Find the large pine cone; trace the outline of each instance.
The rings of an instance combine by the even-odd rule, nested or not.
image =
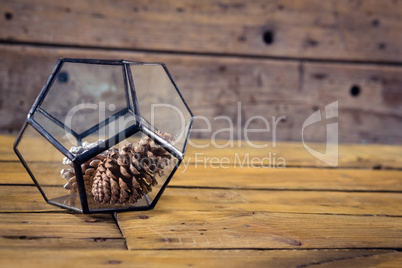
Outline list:
[[[119,150],[116,148],[109,149],[108,155],[98,166],[93,177],[92,192],[95,201],[99,203],[112,204],[135,203],[139,199],[152,190],[152,186],[157,185],[156,174],[162,177],[164,173],[163,169],[169,165],[171,155],[165,149],[158,145],[147,136],[138,141],[136,145],[132,144],[127,144]],[[173,139],[169,134],[165,133],[157,132],[161,136],[170,143]]]

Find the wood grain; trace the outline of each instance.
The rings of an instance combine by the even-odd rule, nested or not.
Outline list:
[[[1,213],[0,217],[3,233],[4,236],[6,231],[8,236],[23,236],[25,235],[33,237],[57,237],[62,238],[67,236],[70,238],[94,238],[98,237],[111,238],[121,238],[120,232],[116,227],[113,219],[111,215],[93,215],[71,214],[49,213],[27,213],[7,214]],[[26,227],[30,227],[30,233],[26,234]],[[76,226],[75,227],[71,229],[72,226]]]
[[[402,189],[402,175],[400,171],[394,170],[347,169],[329,169],[307,168],[286,168],[282,169],[250,168],[228,167],[227,169],[217,168],[204,168],[199,166],[197,169],[195,165],[189,165],[187,168],[183,167],[176,173],[169,186],[178,187],[189,187],[228,188],[286,190],[325,190],[348,191],[392,191],[400,192]]]
[[[227,144],[227,140],[218,140],[214,142],[206,140],[195,140],[194,146],[189,146],[186,153],[187,162],[191,162],[198,163],[198,167],[205,167],[216,168],[221,167],[221,162],[223,167],[232,165],[237,167],[246,168],[251,168],[259,165],[268,168],[280,168],[284,166],[289,167],[329,167],[329,165],[319,160],[309,153],[301,142],[279,142],[275,145],[268,143],[267,148],[255,148],[256,145],[263,146],[268,142],[263,142],[253,141],[251,145],[243,141],[235,142],[233,146]],[[341,144],[338,148],[338,167],[351,168],[401,168],[402,152],[399,146],[367,144],[363,145],[353,144]],[[322,143],[308,143],[307,145],[319,152],[326,152],[326,145]],[[336,151],[332,151],[327,153],[336,157]],[[200,149],[200,145],[207,147]],[[226,164],[228,161],[230,165]]]
[[[402,216],[402,211],[399,206],[394,205],[402,202],[402,193],[368,193],[352,192],[306,191],[242,190],[218,189],[195,189],[169,188],[164,193],[156,208],[159,213],[164,213],[168,214],[172,211],[250,211],[248,210],[259,211],[293,213],[360,215]],[[0,186],[0,212],[14,213],[19,212],[67,212],[55,206],[49,205],[45,202],[36,187],[32,186]],[[65,194],[64,189],[60,189],[60,196]],[[46,187],[43,188],[46,193]]]
[[[62,3],[46,0],[37,1],[33,4],[27,0],[2,1],[1,8],[6,13],[2,18],[3,29],[0,33],[0,39],[13,42],[43,43],[53,45],[81,46],[124,49],[227,54],[258,56],[347,60],[364,60],[397,62],[402,60],[402,38],[399,23],[402,14],[399,1],[384,1],[368,0],[362,1],[334,0],[328,1],[310,0],[303,2],[288,0],[268,2],[262,0],[248,1],[204,1],[200,3],[194,3],[182,0],[133,2],[104,0],[95,5],[88,1],[80,1],[76,0]]]
[[[13,144],[16,138],[16,135],[0,135],[0,161],[18,161],[18,159],[13,150]]]
[[[51,265],[68,268],[77,265],[88,267],[109,267],[113,265],[120,267],[189,267],[215,267],[215,266],[232,268],[249,266],[254,267],[307,267],[311,265],[329,265],[329,267],[335,267],[340,264],[350,264],[354,267],[358,267],[377,266],[384,265],[388,267],[399,267],[402,260],[402,253],[391,250],[290,250],[170,250],[136,250],[132,251],[112,250],[65,250],[61,251],[51,250],[47,251],[41,250],[0,249],[0,264],[4,267],[14,266],[19,267],[45,267]],[[20,258],[23,253],[24,258]]]
[[[398,192],[402,191],[401,172],[397,170],[348,169],[295,168],[271,169],[258,167],[252,168],[242,168],[231,166],[224,168],[206,168],[202,165],[189,164],[186,167],[184,163],[175,174],[169,185],[175,187],[193,187],[259,189],[274,190],[325,190],[348,191],[379,191]],[[16,162],[0,162],[0,184],[34,184],[20,163]],[[56,176],[47,181],[42,185],[58,185],[65,181],[60,181],[59,177]]]
[[[173,211],[163,214],[155,210],[139,214],[127,213],[118,213],[118,220],[129,249],[219,249],[237,248],[248,249],[311,248],[399,248],[402,244],[402,218],[396,217],[379,217],[299,214],[256,212],[210,211]]]
[[[89,238],[47,237],[30,237],[28,231],[26,235],[16,236],[4,235],[0,236],[0,249],[17,249],[21,250],[20,255],[29,250],[35,249],[39,249],[43,252],[49,252],[47,251],[56,249],[60,251],[69,250],[67,249],[80,251],[89,249],[96,250],[118,250],[126,251],[125,240],[122,238],[107,238],[99,237]],[[0,252],[0,259],[6,258]],[[14,260],[14,264],[19,261]],[[34,267],[32,263],[30,267]]]
[[[65,212],[67,211],[60,208],[46,203],[44,199],[36,186],[8,186],[0,185],[0,212]],[[59,194],[62,196],[62,193]]]
[[[192,211],[265,211],[270,212],[293,213],[332,214],[357,215],[402,216],[402,209],[397,204],[402,203],[402,193],[355,193],[335,192],[319,191],[321,192],[309,191],[272,191],[250,190],[239,190],[193,189],[173,189],[171,188],[166,190],[156,208],[157,212],[170,214],[173,211],[187,210]]]
[[[227,119],[219,119],[218,116],[227,116],[233,123],[235,139],[245,139],[244,127],[249,119],[248,129],[262,129],[267,128],[261,119],[252,118],[257,115],[268,119],[270,131],[247,133],[250,140],[263,140],[272,146],[274,134],[278,141],[301,141],[303,123],[312,113],[330,103],[338,100],[339,118],[332,120],[339,123],[339,142],[358,143],[402,143],[401,128],[402,117],[401,68],[396,66],[383,66],[360,64],[346,64],[320,63],[214,56],[182,55],[159,53],[145,53],[122,51],[109,51],[93,49],[75,49],[2,44],[0,48],[0,53],[3,57],[0,65],[0,99],[4,100],[0,106],[0,130],[14,132],[20,129],[34,100],[45,83],[54,65],[60,57],[124,59],[128,60],[165,62],[183,95],[195,115],[199,116],[194,125],[194,129],[206,129],[207,125],[201,116],[207,118],[211,125],[211,131],[203,132],[193,131],[192,138],[210,138],[215,131],[230,127]],[[306,141],[326,142],[326,120],[304,128],[304,137]],[[223,130],[216,138],[228,139],[232,133]],[[358,96],[351,95],[352,86],[359,86],[360,92]]]
[[[354,267],[371,267],[369,266],[376,267],[399,267],[402,263],[402,255],[399,251],[398,253],[394,252],[389,254],[370,256],[369,255],[367,259],[365,256],[353,258],[346,258],[335,262],[326,262],[320,263],[320,267],[339,267],[338,265]]]
[[[109,248],[124,249],[124,241],[117,226],[110,215],[88,215],[52,213],[17,213],[13,214],[5,213],[0,213],[0,249],[18,247],[39,248]]]
[[[261,166],[267,168],[302,167],[330,167],[329,165],[316,158],[308,152],[301,142],[276,143],[275,146],[269,145],[265,148],[255,148],[256,145],[263,146],[268,143],[265,142],[252,141],[252,144],[248,144],[244,141],[237,141],[232,145],[228,144],[226,140],[216,140],[214,141],[193,139],[188,148],[183,166],[192,163],[197,163],[197,167],[205,168],[208,167],[212,169],[222,167],[224,168],[234,166],[244,168],[252,168]],[[338,146],[338,167],[351,168],[373,168],[377,169],[382,168],[389,169],[402,168],[402,153],[401,146],[381,145],[367,145],[347,144]],[[42,149],[44,144],[43,141],[34,140],[26,140],[27,144],[26,149],[28,153],[32,153],[33,160],[51,161],[57,166],[63,155],[47,154],[38,154]],[[0,155],[0,161],[16,161],[17,158],[11,148],[11,144],[4,142],[8,144],[3,148],[4,154]],[[308,143],[309,146],[320,152],[325,152],[327,145],[320,143]],[[333,155],[335,158],[337,152],[335,150]],[[4,139],[11,140],[11,136]],[[60,165],[62,169],[64,165]]]
[[[308,267],[312,266],[333,267],[345,266],[360,267],[374,266],[401,267],[402,256],[399,250],[402,246],[402,212],[401,208],[402,190],[400,165],[401,153],[400,146],[358,145],[340,145],[340,169],[326,168],[308,157],[300,143],[278,143],[276,148],[272,148],[277,155],[286,157],[291,166],[283,169],[258,167],[252,168],[235,166],[235,153],[242,155],[249,153],[251,157],[265,157],[268,150],[254,149],[243,143],[240,148],[217,149],[212,147],[204,149],[189,148],[186,161],[178,171],[154,210],[101,215],[84,215],[73,213],[46,204],[21,165],[15,160],[9,146],[13,136],[0,136],[0,150],[1,154],[0,168],[0,267],[42,267],[46,266],[71,267],[76,265],[101,267],[115,265],[126,267],[134,266],[147,267],[215,266],[230,267]],[[206,157],[229,157],[228,168],[219,167],[212,161],[196,155],[201,153]],[[44,158],[43,173],[50,173],[60,161]],[[50,177],[43,187],[53,189],[63,194],[64,189],[51,186],[60,183],[59,177]],[[34,151],[42,148],[39,142],[26,143]],[[318,150],[323,145],[316,144]],[[193,140],[200,143],[206,140]]]

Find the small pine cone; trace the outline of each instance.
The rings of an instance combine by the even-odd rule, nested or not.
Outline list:
[[[91,193],[92,186],[93,184],[94,174],[99,164],[106,156],[108,152],[106,151],[83,163],[81,166],[84,182],[86,192]],[[69,181],[63,187],[71,192],[69,193],[78,193],[78,188],[75,173],[72,163],[68,158],[63,158],[63,164],[70,165],[71,168],[61,170],[61,174],[62,178]],[[76,156],[90,149],[104,141],[100,140],[94,143],[90,143],[84,142],[82,145],[77,147],[73,146],[70,150],[71,153]]]
[[[107,157],[101,162],[93,173],[94,175],[92,187],[92,193],[96,202],[114,204],[135,203],[145,195],[152,191],[152,186],[157,185],[156,174],[160,176],[164,175],[163,169],[169,165],[171,155],[162,147],[156,144],[153,140],[148,137],[144,137],[138,141],[136,145],[132,144],[128,144],[124,146],[119,150],[115,147],[110,149]],[[163,133],[156,133],[172,143],[173,138],[169,134]]]

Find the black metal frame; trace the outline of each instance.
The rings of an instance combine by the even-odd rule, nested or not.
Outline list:
[[[149,63],[118,60],[80,59],[65,58],[58,61],[55,66],[49,78],[34,103],[27,116],[27,119],[14,143],[13,149],[35,184],[38,188],[46,202],[55,205],[82,213],[95,213],[121,211],[144,210],[153,209],[157,203],[183,159],[187,148],[190,130],[194,120],[194,116],[182,96],[164,63]],[[131,207],[133,206],[110,208],[90,209],[87,198],[82,171],[80,165],[107,149],[117,144],[123,140],[137,133],[141,132],[148,136],[175,157],[178,161],[155,197],[150,204],[147,198],[148,206]],[[111,116],[103,121],[78,134],[40,107],[50,89],[57,75],[65,62],[91,64],[114,65],[121,65],[123,75],[127,107]],[[147,126],[141,122],[141,117],[132,74],[129,65],[155,65],[162,66],[188,111],[191,117],[188,123],[189,126],[183,147],[181,151],[157,135]],[[60,152],[65,156],[72,161],[75,171],[79,195],[82,209],[58,203],[48,199],[44,191],[18,149],[18,146],[28,125],[34,129]],[[115,120],[120,116],[131,112],[137,122],[111,137],[100,144],[76,157],[71,153],[61,144],[34,119],[35,111],[40,113],[54,123],[63,128],[70,134],[76,138],[78,144],[81,144],[82,139],[97,131],[103,126]]]

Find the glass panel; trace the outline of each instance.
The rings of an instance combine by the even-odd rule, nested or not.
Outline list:
[[[64,125],[71,129],[71,133],[76,136],[76,141],[96,132],[104,134],[101,138],[106,139],[118,133],[122,129],[119,127],[109,127],[108,123],[117,121],[111,119],[127,114],[128,106],[127,91],[125,87],[125,81],[123,65],[92,64],[69,62],[64,62],[57,74],[40,107],[35,111],[34,118],[39,123],[50,133],[54,133],[54,125],[60,125],[63,130]],[[67,143],[61,142],[68,150]],[[98,130],[102,128],[107,131]],[[68,145],[75,145],[70,142]],[[56,138],[62,138],[61,135]]]
[[[31,126],[27,125],[20,142],[17,147],[17,148],[43,191],[48,199],[62,205],[81,209],[81,205],[79,197],[76,191],[72,191],[62,187],[74,177],[69,170],[70,168],[68,159],[62,154],[38,132]]]
[[[90,143],[96,142],[100,140],[103,141],[112,137],[120,133],[124,134],[123,131],[128,128],[135,125],[136,123],[135,115],[130,111],[122,115],[110,117],[110,121],[106,124],[101,124],[98,130],[85,137],[82,137],[82,142],[86,141]],[[117,137],[117,140],[112,141],[112,143],[117,143],[118,140],[124,139]]]
[[[183,151],[183,133],[187,134],[188,128],[188,124],[191,119],[191,115],[180,96],[174,85],[162,65],[158,64],[146,64],[144,65],[130,65],[135,90],[138,101],[141,118],[144,124],[154,131],[158,130],[169,133],[174,139],[173,144],[178,150]]]
[[[36,112],[34,115],[33,119],[40,125],[51,135],[62,145],[67,149],[71,147],[71,146],[75,146],[77,145],[77,141],[76,137],[71,134],[68,129],[64,129],[64,127],[57,124],[57,121],[52,120],[45,114],[41,112]]]
[[[93,179],[91,192],[87,196],[90,210],[96,210],[132,207],[143,208],[148,208],[156,196],[159,192],[176,165],[178,160],[148,137],[141,132],[138,132],[110,149],[106,153],[106,158],[98,165]]]

